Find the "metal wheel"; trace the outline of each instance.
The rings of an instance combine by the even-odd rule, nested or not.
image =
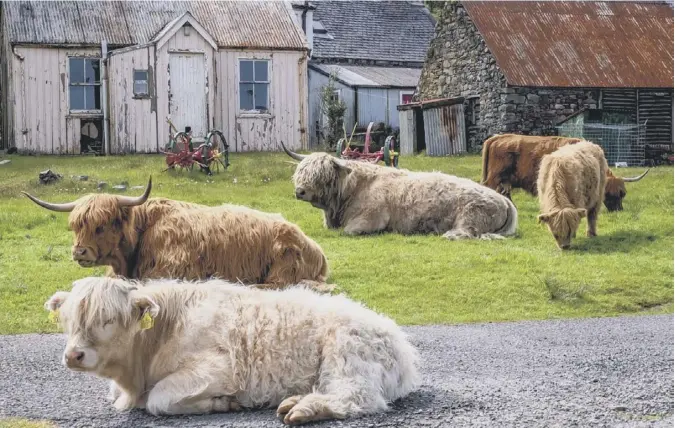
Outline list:
[[[208,153],[203,153],[203,157],[209,166],[213,162],[217,170],[219,173],[221,165],[225,171],[230,164],[229,159],[229,147],[224,136],[220,130],[212,130],[207,136],[206,143],[208,147]]]
[[[341,157],[344,149],[344,144],[345,140],[346,139],[343,138],[339,139],[336,145],[336,153],[337,157]]]

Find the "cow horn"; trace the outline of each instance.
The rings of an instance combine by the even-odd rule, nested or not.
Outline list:
[[[635,177],[623,178],[623,181],[626,182],[636,182],[640,180],[649,172],[650,168],[648,168],[645,172],[640,175]]]
[[[149,196],[152,188],[152,179],[150,175],[149,181],[144,194],[139,197],[135,197],[119,196],[118,202],[120,206],[137,206],[145,203]]]
[[[20,192],[24,194],[31,200],[42,207],[52,211],[61,212],[71,212],[76,206],[75,202],[56,204],[43,201],[31,195],[24,191]]]
[[[280,141],[281,145],[286,154],[290,156],[292,158],[296,160],[302,161],[306,156],[307,155],[301,155],[291,151],[285,147],[285,146],[282,140],[281,143]]]

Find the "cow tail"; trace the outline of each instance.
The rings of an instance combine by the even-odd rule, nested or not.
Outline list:
[[[487,180],[488,172],[489,151],[491,144],[496,136],[493,136],[484,141],[482,149],[482,167],[481,184],[485,184]]]
[[[507,219],[505,223],[500,230],[499,229],[496,233],[503,236],[510,236],[515,235],[518,224],[518,214],[517,209],[511,200],[505,197],[504,198],[508,207],[507,215]]]

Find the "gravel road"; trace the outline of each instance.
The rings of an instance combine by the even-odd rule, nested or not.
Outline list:
[[[395,404],[390,412],[376,416],[338,422],[318,423],[310,426],[331,427],[539,427],[604,426],[619,427],[673,427],[673,315],[448,326],[406,327],[423,357],[424,384],[419,391]],[[22,335],[18,336],[0,336],[0,416],[50,419],[65,427],[281,427],[272,410],[248,411],[240,413],[173,418],[157,418],[136,410],[118,414],[105,399],[107,383],[92,376],[68,371],[59,363],[65,341],[62,335]]]

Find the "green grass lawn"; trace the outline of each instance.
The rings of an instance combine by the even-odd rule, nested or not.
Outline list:
[[[131,186],[146,184],[148,176],[153,174],[153,195],[207,204],[234,203],[279,213],[298,225],[325,249],[331,269],[330,282],[336,283],[341,291],[404,324],[447,323],[612,315],[624,313],[673,312],[673,167],[655,167],[643,181],[629,185],[624,212],[610,214],[603,210],[599,218],[597,239],[585,238],[585,219],[570,252],[561,252],[544,226],[536,223],[538,200],[518,190],[513,197],[519,211],[519,232],[517,237],[501,241],[448,241],[436,236],[402,236],[391,234],[351,238],[323,228],[321,211],[294,199],[290,178],[295,167],[284,154],[233,154],[231,168],[210,178],[198,172],[177,174],[163,172],[163,156],[83,157],[28,157],[10,156],[11,164],[0,167],[0,334],[55,331],[41,305],[57,289],[68,289],[73,280],[89,275],[101,275],[104,268],[84,269],[70,260],[71,233],[67,226],[67,214],[44,211],[19,193],[23,189],[52,202],[66,202],[95,189],[99,179],[113,185],[127,180]],[[480,176],[480,157],[431,158],[420,156],[401,158],[401,167],[417,170],[437,170],[478,180]],[[64,175],[64,180],[48,187],[37,184],[38,172],[50,168]],[[640,169],[619,169],[620,175],[638,174]],[[87,182],[73,181],[72,175],[90,175]],[[125,194],[138,196],[141,190],[129,191]]]

